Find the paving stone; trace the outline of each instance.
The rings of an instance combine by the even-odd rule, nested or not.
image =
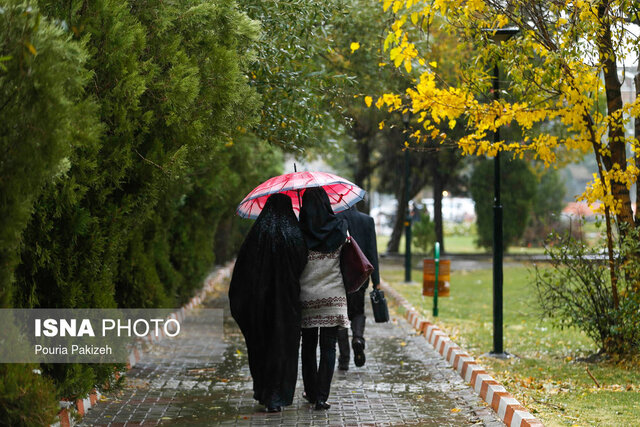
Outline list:
[[[359,369],[352,364],[347,372],[336,370],[329,399],[332,406],[328,411],[316,411],[302,397],[302,382],[300,377],[293,404],[280,413],[267,413],[252,397],[252,385],[243,337],[228,313],[228,300],[223,296],[205,301],[205,307],[225,309],[224,337],[215,339],[197,320],[184,324],[180,336],[157,343],[127,375],[127,386],[116,395],[108,395],[90,410],[81,422],[83,426],[149,425],[297,426],[389,426],[394,425],[457,426],[474,424],[495,427],[504,425],[495,414],[423,339],[416,335],[407,323],[397,315],[392,323],[374,324],[372,314],[368,313],[365,335],[367,339],[367,364]],[[207,369],[194,375],[190,369]]]

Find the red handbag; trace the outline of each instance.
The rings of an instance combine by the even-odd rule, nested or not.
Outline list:
[[[353,237],[347,231],[347,242],[343,245],[340,256],[340,265],[345,289],[347,293],[353,293],[358,291],[367,280],[373,271],[373,267],[371,263],[364,254]]]

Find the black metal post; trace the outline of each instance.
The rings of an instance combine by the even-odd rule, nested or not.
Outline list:
[[[501,180],[500,167],[500,153],[497,151],[494,161],[494,208],[493,265],[493,351],[488,355],[499,358],[506,358],[511,356],[504,351],[503,342],[503,209],[500,198],[500,184]],[[482,30],[488,34],[489,38],[496,43],[503,43],[520,32],[519,27],[508,27],[506,28],[486,28]],[[498,101],[500,97],[499,86],[499,58],[494,65],[493,82],[493,86],[494,100]],[[498,127],[494,133],[494,144],[500,141],[500,130]]]
[[[498,152],[494,159],[494,224],[493,247],[493,349],[492,354],[499,357],[503,355],[504,351],[503,344],[503,218],[503,214],[500,196],[500,152]],[[493,84],[494,99],[499,101],[499,67],[497,62],[494,67]],[[500,131],[498,127],[494,133],[494,144],[500,140]]]
[[[409,198],[410,190],[409,192],[410,172],[409,151],[405,147],[404,158],[405,180],[404,179],[406,211],[405,228],[405,282],[411,282],[411,218],[409,206]]]

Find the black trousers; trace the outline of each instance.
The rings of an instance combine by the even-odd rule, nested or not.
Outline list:
[[[329,395],[331,383],[335,367],[336,351],[336,346],[338,327],[311,328],[302,328],[302,372],[305,394],[313,401],[326,401]],[[320,352],[320,362],[318,366],[317,361],[318,332],[319,330]]]
[[[364,306],[365,296],[367,288],[363,286],[356,293],[347,294],[347,300],[348,316],[350,320],[359,315],[364,315]]]
[[[364,341],[364,330],[366,317],[364,313],[364,309],[365,297],[367,288],[364,286],[356,292],[351,294],[347,294],[348,315],[351,322],[352,337]],[[348,329],[343,329],[338,332],[339,359],[339,363],[346,365],[350,359],[350,350],[348,338]]]

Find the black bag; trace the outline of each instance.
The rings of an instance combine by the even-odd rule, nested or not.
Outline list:
[[[370,293],[370,297],[372,305],[372,309],[376,323],[383,323],[389,321],[389,313],[386,299],[383,291],[374,288]]]
[[[347,242],[343,245],[340,256],[340,263],[341,271],[346,292],[350,294],[358,291],[362,286],[367,281],[373,270],[372,264],[365,256],[354,238],[347,233],[348,237]]]

